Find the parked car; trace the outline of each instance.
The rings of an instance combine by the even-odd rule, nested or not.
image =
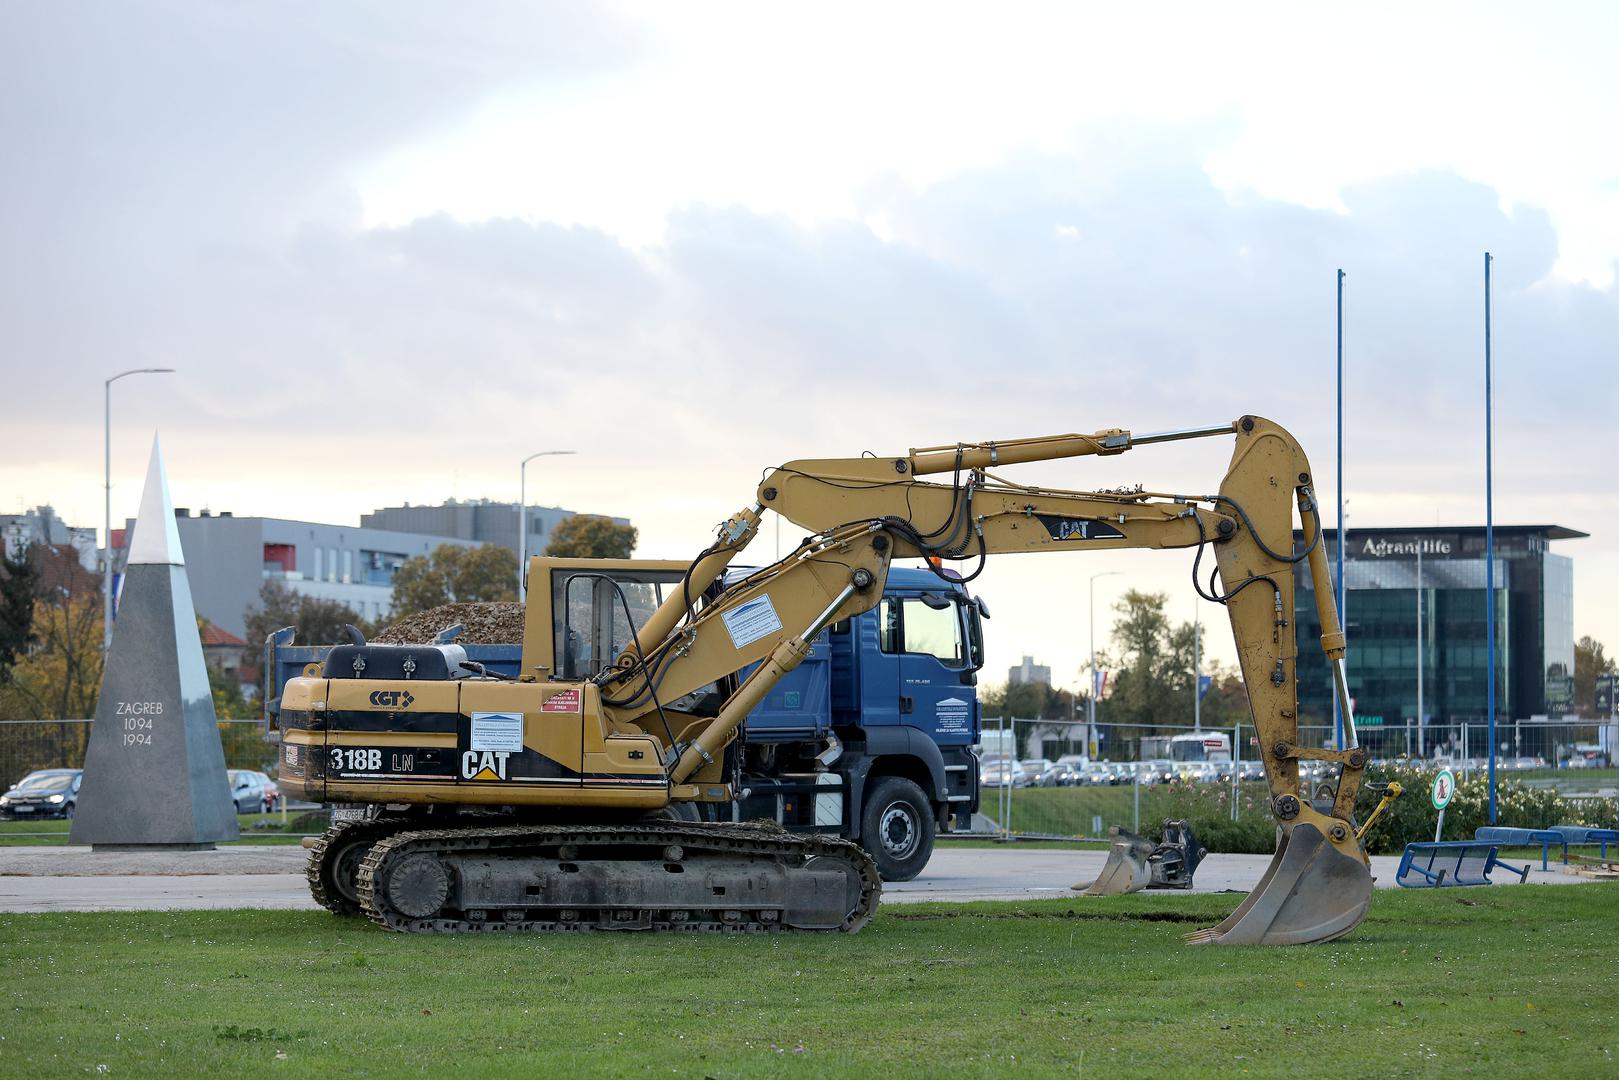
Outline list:
[[[262,772],[256,772],[264,787],[264,812],[268,813],[280,807],[282,803],[282,797],[277,783],[273,778]]]
[[[1176,777],[1177,771],[1175,763],[1167,759],[1154,759],[1144,762],[1138,763],[1136,773],[1138,781],[1143,784],[1154,784],[1167,783]]]
[[[1087,786],[1105,786],[1117,783],[1117,772],[1110,764],[1099,762],[1088,762],[1083,768],[1079,782]]]
[[[1085,773],[1088,763],[1083,755],[1064,755],[1059,758],[1048,775],[1050,783],[1043,782],[1041,786],[1073,786],[1085,783]]]
[[[48,769],[29,773],[13,787],[0,796],[0,817],[11,819],[60,818],[72,818],[76,808],[77,797],[82,781],[82,769]]]
[[[1041,786],[1041,780],[1053,769],[1053,764],[1048,758],[1025,759],[1019,765],[1018,771],[1013,775],[1013,787]]]
[[[271,779],[262,772],[247,770],[227,770],[227,776],[231,791],[231,796],[237,813],[253,813],[266,812],[274,806],[279,798],[279,790]]]
[[[994,755],[981,758],[980,769],[980,785],[984,788],[998,788],[1009,785],[1011,775],[1017,772],[1017,763],[1001,756]]]
[[[1179,778],[1185,783],[1214,783],[1220,779],[1220,765],[1215,762],[1183,762],[1178,771]]]

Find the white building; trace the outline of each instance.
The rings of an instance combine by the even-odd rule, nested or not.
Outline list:
[[[64,523],[49,505],[41,505],[21,514],[0,516],[0,546],[9,552],[38,543],[60,547],[71,547],[77,554],[80,562],[87,571],[94,573],[99,570],[97,530],[93,528],[72,527]]]

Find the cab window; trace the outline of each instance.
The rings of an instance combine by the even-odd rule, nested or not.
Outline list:
[[[934,656],[948,666],[955,667],[965,666],[966,660],[961,624],[957,606],[952,603],[941,609],[932,608],[919,599],[904,599],[902,603],[901,619],[903,632],[904,652]]]
[[[892,598],[884,597],[880,602],[878,607],[879,625],[879,648],[881,652],[891,654],[899,651],[899,606]]]
[[[906,653],[933,656],[949,667],[963,667],[967,666],[966,647],[957,605],[953,603],[942,609],[931,608],[920,599],[896,600],[884,597],[879,606],[879,649],[885,653]]]

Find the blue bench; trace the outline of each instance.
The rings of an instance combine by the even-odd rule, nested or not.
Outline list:
[[[1406,845],[1396,878],[1397,885],[1409,888],[1484,885],[1492,884],[1489,874],[1493,868],[1500,866],[1520,876],[1520,883],[1526,879],[1530,867],[1516,868],[1497,859],[1497,846],[1489,842],[1474,841],[1414,842]]]
[[[1547,871],[1549,862],[1549,847],[1554,843],[1562,847],[1563,863],[1567,863],[1568,841],[1563,834],[1554,829],[1539,829],[1487,826],[1476,829],[1475,840],[1501,845],[1528,846],[1539,844],[1542,848],[1542,869]]]
[[[1610,843],[1619,846],[1619,829],[1594,828],[1582,826],[1553,826],[1551,831],[1561,834],[1566,845],[1600,845],[1600,858],[1605,860],[1607,856],[1606,848]]]

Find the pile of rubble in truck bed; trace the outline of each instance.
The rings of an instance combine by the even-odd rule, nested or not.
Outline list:
[[[465,629],[455,640],[456,644],[519,644],[523,641],[524,609],[522,604],[514,602],[492,602],[488,603],[456,603],[443,605],[400,619],[372,637],[371,642],[379,644],[428,644],[443,630],[459,622]]]

